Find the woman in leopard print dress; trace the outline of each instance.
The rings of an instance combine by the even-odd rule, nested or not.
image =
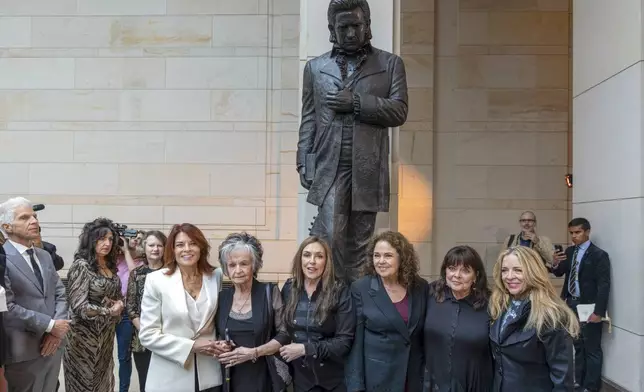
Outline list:
[[[68,300],[72,321],[64,358],[65,391],[70,392],[113,392],[115,383],[113,372],[113,351],[115,335],[115,327],[119,320],[124,307],[120,281],[116,273],[117,235],[110,220],[100,218],[85,225],[79,239],[79,247],[75,255],[75,259],[68,273]]]

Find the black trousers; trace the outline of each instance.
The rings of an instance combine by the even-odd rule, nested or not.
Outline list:
[[[140,392],[145,392],[145,385],[147,377],[148,370],[151,358],[151,351],[147,350],[140,352],[133,352],[133,357],[137,371],[138,375],[139,383],[139,388]]]
[[[318,207],[318,214],[310,231],[310,235],[317,236],[323,239],[331,246],[333,263],[335,268],[336,276],[341,279],[351,282],[359,278],[362,265],[366,262],[366,249],[369,241],[374,232],[377,212],[363,211],[352,211],[352,174],[351,149],[348,154],[343,152],[340,159],[336,176],[322,205]]]
[[[574,341],[575,355],[575,382],[584,388],[590,391],[599,391],[602,383],[601,378],[601,374],[603,362],[603,353],[601,345],[601,340],[603,327],[603,323],[589,323],[585,322],[581,324],[581,332],[578,338]],[[576,314],[576,307],[579,303],[578,300],[568,297],[566,301]]]
[[[314,387],[311,389],[303,389],[297,387],[299,386],[295,385],[294,386],[294,392],[347,392],[346,386],[343,383],[332,389],[327,389],[320,387]]]

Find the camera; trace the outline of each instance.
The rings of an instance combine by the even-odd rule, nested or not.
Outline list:
[[[118,242],[118,244],[121,248],[124,244],[122,238],[133,238],[137,236],[138,232],[137,230],[133,229],[129,229],[128,230],[127,225],[115,223],[114,222],[113,227],[114,229],[117,233],[119,237]]]

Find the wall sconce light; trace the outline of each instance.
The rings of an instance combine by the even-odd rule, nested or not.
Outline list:
[[[572,188],[573,184],[573,175],[571,174],[566,174],[565,178],[567,187],[570,188]]]

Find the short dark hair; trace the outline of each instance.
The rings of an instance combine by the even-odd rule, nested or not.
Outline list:
[[[363,12],[368,25],[371,21],[370,14],[370,6],[366,0],[331,0],[329,5],[327,14],[328,20],[329,25],[333,26],[335,23],[335,17],[337,13],[347,11],[351,11],[359,7]]]
[[[575,218],[571,220],[568,224],[568,228],[579,226],[581,226],[584,231],[587,231],[591,229],[591,226],[589,221],[585,218],[584,218],[578,217],[580,218]]]
[[[366,39],[368,43],[372,39],[371,26],[371,19],[370,6],[366,0],[331,0],[328,9],[327,15],[330,32],[330,42],[336,44],[337,40],[334,30],[331,26],[335,26],[335,17],[339,12],[350,11],[354,10],[358,8],[362,10],[367,24]]]
[[[460,245],[450,249],[446,254],[443,261],[440,272],[440,279],[434,282],[430,286],[430,294],[435,298],[437,302],[443,302],[445,298],[445,288],[447,287],[446,278],[446,269],[453,266],[462,266],[470,268],[475,274],[475,282],[472,288],[472,297],[474,309],[478,310],[487,306],[490,293],[488,286],[487,276],[483,262],[480,256],[476,250],[469,246],[464,245]]]

